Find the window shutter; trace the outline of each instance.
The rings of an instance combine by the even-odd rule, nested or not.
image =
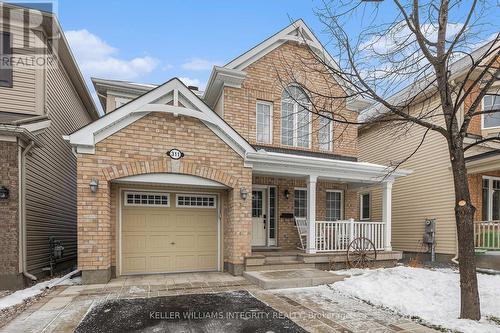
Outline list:
[[[13,80],[13,76],[11,62],[12,49],[11,44],[11,35],[5,32],[1,32],[0,35],[0,87],[12,87]]]

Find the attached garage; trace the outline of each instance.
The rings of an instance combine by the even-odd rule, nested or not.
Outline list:
[[[199,271],[213,271],[218,270],[219,245],[218,226],[218,202],[216,194],[212,194],[165,191],[144,191],[123,191],[122,200],[121,227],[121,274],[132,274]]]

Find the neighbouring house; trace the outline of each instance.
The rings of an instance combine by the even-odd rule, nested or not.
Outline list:
[[[0,94],[0,289],[22,288],[25,281],[47,273],[50,266],[49,236],[61,242],[64,249],[62,258],[54,261],[56,270],[76,265],[77,246],[76,173],[76,159],[71,147],[62,137],[97,119],[98,113],[56,18],[51,14],[0,3]],[[33,27],[33,22],[41,22],[40,26]]]
[[[430,252],[429,247],[423,241],[423,237],[426,219],[435,219],[435,248],[437,260],[448,261],[457,255],[457,236],[454,209],[455,203],[453,179],[447,143],[444,137],[436,132],[429,131],[422,145],[411,158],[400,166],[412,170],[412,174],[396,182],[393,189],[392,234],[392,248],[408,253],[408,257],[420,256],[424,259],[429,257],[418,253]],[[466,151],[466,163],[469,176],[469,186],[473,204],[476,208],[475,221],[475,241],[478,248],[500,249],[500,170],[500,141],[490,141],[472,147]],[[379,124],[371,124],[360,127],[359,134],[360,160],[374,163],[389,164],[401,161],[412,153],[421,142],[425,129],[419,126],[414,126],[403,135]],[[465,140],[466,146],[486,137],[498,136],[500,132],[500,117],[497,113],[473,117],[468,134]],[[463,82],[470,67],[470,57],[465,57],[452,64],[450,69],[455,82]],[[439,107],[439,97],[435,94],[431,101],[416,100],[410,112],[420,112]],[[373,219],[380,219],[382,206],[381,192],[376,188],[370,191],[372,203]],[[484,97],[480,110],[492,110],[500,108],[500,99],[490,94]],[[410,86],[390,98],[397,102],[398,98],[408,98],[413,86]],[[472,58],[477,59],[483,56],[491,43],[472,51]],[[361,112],[362,117],[377,111],[377,105]],[[500,88],[500,81],[494,83],[490,91],[498,95]],[[474,91],[464,104],[471,103],[478,92]],[[463,120],[463,107],[457,117]]]
[[[378,251],[378,260],[395,262],[402,254],[391,249],[391,190],[395,179],[410,173],[401,169],[387,177],[387,166],[358,161],[357,128],[332,123],[305,109],[302,103],[312,98],[298,85],[284,82],[280,72],[300,72],[300,60],[314,52],[333,61],[303,20],[298,20],[223,66],[214,67],[204,92],[186,86],[176,77],[159,86],[100,79],[93,80],[105,113],[103,117],[66,137],[77,153],[78,203],[78,265],[85,283],[106,282],[113,276],[149,273],[224,270],[234,274],[271,267],[327,267],[336,262],[344,265],[349,241],[361,235],[370,238]],[[298,77],[301,86],[310,84],[343,97],[348,86],[327,73],[325,77]],[[383,213],[378,220],[371,220],[371,209],[363,188],[374,185],[380,187],[385,199]],[[356,120],[360,103],[345,98],[341,113],[347,119]]]

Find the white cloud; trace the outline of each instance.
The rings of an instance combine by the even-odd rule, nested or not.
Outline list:
[[[202,85],[200,80],[195,78],[193,79],[194,78],[183,77],[179,77],[180,80],[187,86],[196,86],[200,88],[202,88]]]
[[[218,61],[213,61],[201,58],[190,58],[192,59],[188,59],[185,63],[181,65],[182,68],[187,70],[198,71],[210,70],[215,65],[219,65],[222,63]]]
[[[99,37],[91,33],[85,29],[80,30],[75,30],[66,32],[66,36],[78,62],[83,72],[89,76],[98,76],[115,79],[130,80],[151,72],[159,65],[159,61],[152,57],[148,56],[125,59],[118,57],[118,49],[111,46]]]

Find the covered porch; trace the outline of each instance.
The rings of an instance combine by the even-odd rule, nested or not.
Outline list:
[[[409,174],[409,171],[401,170],[394,171],[387,167],[369,163],[260,151],[254,154],[248,154],[245,161],[253,167],[252,210],[252,254],[246,260],[247,266],[261,266],[271,262],[307,267],[318,267],[317,263],[344,262],[349,245],[354,239],[362,237],[369,239],[375,249],[380,253],[379,258],[383,260],[400,259],[392,253],[391,234],[392,187],[395,180],[399,177]],[[370,191],[377,187],[381,188],[382,198],[381,219],[374,219],[372,213]],[[271,209],[259,205],[262,188],[273,197],[267,201]],[[264,224],[264,232],[268,238],[266,242],[257,242],[260,224]],[[386,252],[386,257],[381,252]]]
[[[474,221],[474,236],[475,246],[478,251],[500,251],[500,150],[491,150],[486,152],[473,155],[466,158],[469,182],[469,189],[471,194],[472,202],[476,209]]]

